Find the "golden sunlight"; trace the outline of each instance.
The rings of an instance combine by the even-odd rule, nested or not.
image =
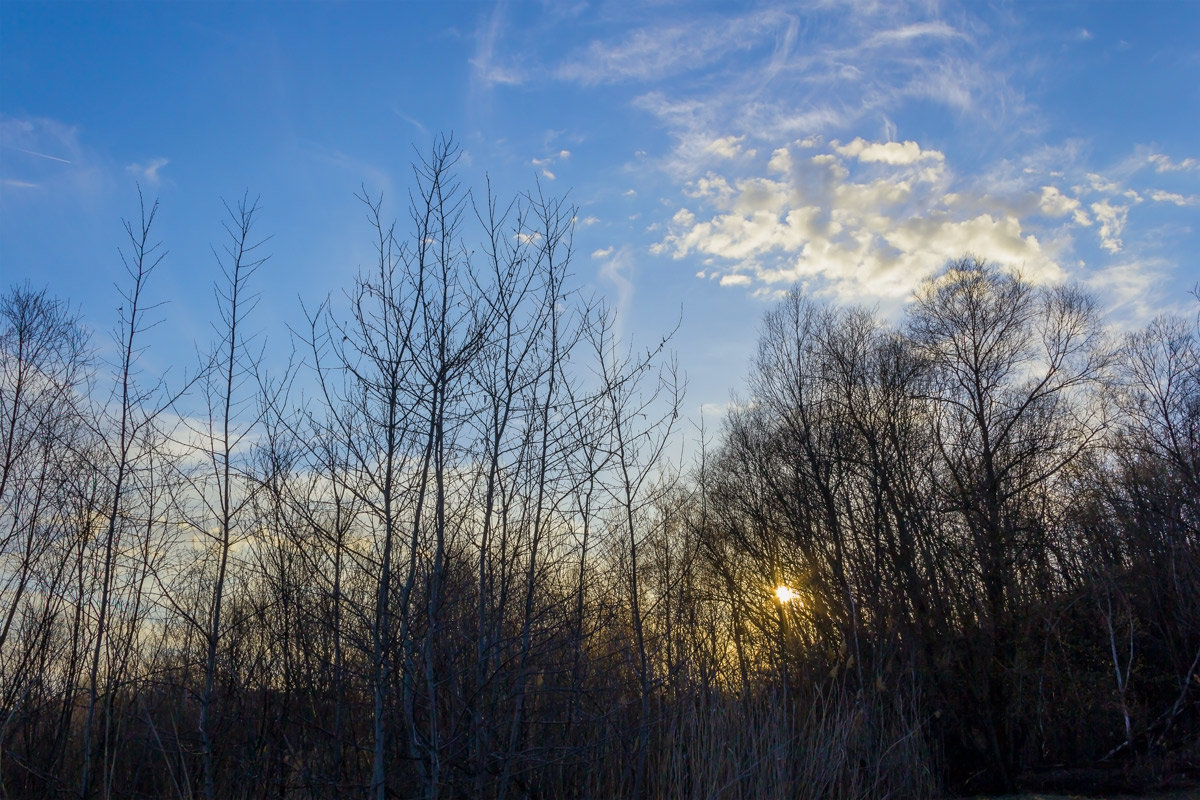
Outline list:
[[[799,595],[789,587],[784,585],[779,585],[775,590],[775,596],[781,604],[786,604],[798,600]]]

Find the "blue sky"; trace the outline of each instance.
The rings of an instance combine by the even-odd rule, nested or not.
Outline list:
[[[261,228],[273,258],[259,275],[258,325],[279,360],[300,307],[346,287],[370,257],[370,237],[354,192],[384,193],[386,208],[402,219],[409,161],[441,132],[452,132],[464,148],[462,179],[476,186],[486,173],[505,195],[541,187],[578,205],[575,275],[583,287],[609,296],[629,337],[651,343],[683,317],[674,345],[689,382],[687,408],[719,410],[745,374],[762,311],[796,282],[814,295],[897,313],[915,284],[964,251],[1000,262],[1039,282],[1077,281],[1092,289],[1116,325],[1132,326],[1163,310],[1194,308],[1187,292],[1200,277],[1200,2],[982,2],[638,3],[24,3],[0,1],[0,277],[5,285],[27,280],[77,303],[101,341],[116,315],[122,218],[136,215],[136,182],[162,203],[158,233],[169,253],[150,293],[166,303],[147,366],[187,362],[211,337],[215,264],[209,245],[220,242],[221,198],[262,195]]]

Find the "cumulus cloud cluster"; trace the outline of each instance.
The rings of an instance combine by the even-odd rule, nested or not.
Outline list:
[[[1195,234],[1177,209],[1200,205],[1200,163],[1191,152],[1167,152],[1164,146],[1131,144],[1131,155],[1115,163],[1097,164],[1086,136],[1055,142],[1045,140],[1048,115],[1028,99],[1028,53],[1015,14],[976,13],[968,4],[862,0],[815,3],[799,14],[793,5],[769,0],[747,11],[701,13],[681,21],[676,13],[641,13],[622,26],[607,16],[594,27],[597,38],[573,44],[543,70],[542,80],[590,89],[631,87],[630,105],[656,122],[672,144],[655,154],[639,147],[636,171],[665,177],[670,187],[657,193],[665,207],[642,212],[655,218],[642,230],[655,237],[654,252],[684,261],[703,278],[768,296],[795,283],[848,300],[902,298],[947,260],[969,252],[1007,265],[1038,282],[1083,279],[1124,303],[1152,276],[1168,271],[1161,254]],[[1056,32],[1067,51],[1093,39],[1092,31],[1074,26]],[[490,63],[494,15],[478,50],[479,63]],[[621,253],[603,247],[592,254],[606,266]],[[649,198],[653,189],[641,183],[621,196]]]
[[[774,291],[796,282],[813,283],[846,299],[865,297],[901,297],[947,260],[972,250],[1022,271],[1030,280],[1058,281],[1063,274],[1053,252],[1023,226],[1018,214],[956,184],[942,152],[923,148],[916,142],[873,142],[858,138],[846,143],[810,138],[774,150],[763,175],[729,179],[712,171],[690,183],[686,191],[696,210],[684,206],[673,215],[668,233],[654,248],[677,258],[700,256],[706,269],[700,274],[726,285],[755,285],[761,291]],[[1078,210],[1081,202],[1047,186],[1042,202],[1061,214]]]
[[[1035,282],[1053,283],[1079,275],[1078,245],[1088,242],[1105,254],[1122,257],[1125,271],[1136,270],[1139,261],[1127,253],[1124,237],[1132,208],[1147,202],[1189,207],[1200,202],[1197,197],[1146,186],[1129,188],[1127,175],[1108,176],[1092,171],[1055,171],[1020,162],[992,175],[956,176],[945,154],[914,141],[825,140],[815,134],[774,149],[765,162],[748,158],[756,151],[745,146],[745,137],[724,136],[713,139],[708,149],[739,159],[713,164],[684,185],[685,204],[674,212],[665,235],[653,246],[654,252],[700,262],[699,277],[771,295],[795,283],[846,300],[900,299],[947,261],[969,252],[1003,264]],[[1163,163],[1176,167],[1188,163],[1153,156],[1143,161],[1158,173]]]

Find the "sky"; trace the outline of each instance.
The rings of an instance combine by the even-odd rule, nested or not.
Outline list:
[[[537,189],[576,205],[574,276],[582,290],[607,297],[634,346],[653,343],[678,326],[672,343],[688,385],[684,408],[690,420],[719,415],[747,374],[763,312],[793,285],[823,301],[866,305],[897,319],[916,284],[964,253],[1002,264],[1038,284],[1079,283],[1095,295],[1115,329],[1135,327],[1161,312],[1196,310],[1188,291],[1200,282],[1200,2],[903,2],[864,0],[742,3],[624,2],[33,3],[0,0],[0,285],[28,284],[72,301],[94,329],[102,352],[120,304],[122,220],[138,216],[138,188],[161,204],[155,231],[168,254],[148,290],[163,320],[145,357],[151,373],[189,363],[214,338],[216,261],[225,201],[261,197],[258,229],[272,258],[256,276],[261,299],[254,318],[272,366],[287,359],[289,325],[371,263],[371,237],[356,192],[383,196],[385,213],[403,220],[412,161],[444,133],[461,144],[463,185],[479,188],[487,178],[503,197]]]

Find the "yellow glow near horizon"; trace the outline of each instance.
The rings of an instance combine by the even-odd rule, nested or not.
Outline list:
[[[786,604],[798,600],[799,595],[789,587],[784,585],[779,585],[775,590],[775,595],[781,604]]]

